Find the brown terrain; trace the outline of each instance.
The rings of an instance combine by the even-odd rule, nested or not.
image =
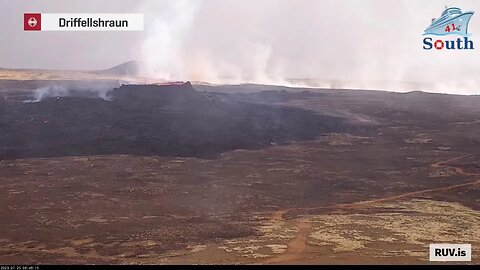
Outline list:
[[[81,80],[38,78],[19,80],[9,73],[9,80],[0,81],[0,264],[428,264],[428,246],[432,243],[472,243],[472,264],[480,261],[480,98],[415,92],[403,94],[376,91],[301,89],[259,85],[212,86],[183,84],[169,85],[123,85],[114,78]]]

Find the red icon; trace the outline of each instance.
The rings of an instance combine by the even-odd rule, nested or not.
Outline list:
[[[24,16],[24,31],[41,31],[41,14],[39,13],[25,13]]]

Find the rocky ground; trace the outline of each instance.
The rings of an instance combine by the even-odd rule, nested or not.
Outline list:
[[[39,102],[33,102],[36,82],[0,81],[0,256],[0,264],[41,263],[77,264],[92,263],[105,264],[341,264],[428,263],[428,244],[441,242],[470,243],[473,247],[473,263],[479,263],[480,182],[479,137],[480,98],[419,93],[398,94],[368,91],[290,89],[281,87],[247,85],[241,86],[121,86],[100,96],[91,83],[47,82],[65,86],[66,94],[47,95]]]

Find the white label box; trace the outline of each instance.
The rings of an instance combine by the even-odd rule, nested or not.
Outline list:
[[[471,244],[430,244],[430,261],[443,262],[462,262],[471,261],[472,251]]]

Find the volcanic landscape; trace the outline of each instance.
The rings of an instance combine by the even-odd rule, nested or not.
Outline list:
[[[22,80],[6,76],[0,83],[0,264],[342,264],[429,263],[428,248],[431,243],[472,243],[472,263],[480,263],[480,97],[433,94],[418,92],[400,93],[354,90],[308,89],[261,85],[209,85],[192,83],[150,84],[122,84],[108,78],[92,80],[77,80],[49,78]],[[43,95],[35,101],[38,88],[48,89],[53,85],[65,90],[60,95]],[[99,84],[112,85],[102,96],[95,90]]]

